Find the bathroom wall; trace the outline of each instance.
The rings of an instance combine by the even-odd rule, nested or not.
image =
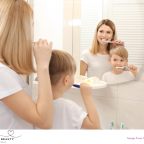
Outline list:
[[[53,42],[53,46],[54,48],[63,49],[63,6],[63,0],[41,0],[43,1],[38,0],[34,0],[33,2],[34,16],[34,39],[35,41],[39,39],[40,38],[46,39]]]
[[[102,89],[93,90],[93,97],[96,104],[97,109],[100,116],[100,118],[102,129],[123,129],[121,128],[128,129],[144,129],[144,117],[143,113],[144,107],[144,96],[143,91],[144,85],[144,81],[132,81],[130,82],[129,82],[117,85],[112,85]],[[74,101],[80,105],[84,108],[84,105],[80,94],[80,90],[76,88],[71,88],[65,95],[65,97]]]
[[[101,124],[101,128],[104,129],[144,129],[144,117],[143,113],[144,107],[144,96],[143,92],[144,86],[144,77],[143,80],[133,81],[120,84],[116,85],[109,85],[105,88],[99,89],[95,89],[92,91],[94,100],[100,117]],[[78,88],[73,87],[67,91],[64,95],[64,98],[71,100],[72,100],[84,108],[85,111],[85,107],[80,93],[80,89]],[[33,83],[33,94],[35,100],[36,98],[38,93],[37,92],[37,83],[35,80]]]

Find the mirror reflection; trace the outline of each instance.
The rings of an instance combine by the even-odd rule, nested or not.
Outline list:
[[[131,69],[130,79],[124,79],[128,76],[124,76],[124,78],[120,77],[120,80],[114,79],[115,84],[109,85],[105,88],[93,90],[93,95],[100,117],[102,128],[107,129],[118,129],[122,128],[131,129],[139,129],[144,128],[144,123],[143,125],[144,118],[141,114],[143,109],[143,105],[144,96],[143,98],[144,76],[143,66],[144,62],[144,51],[143,47],[144,43],[144,27],[143,29],[144,21],[144,11],[143,13],[144,6],[144,2],[141,0],[140,1],[136,0],[129,1],[129,0],[122,1],[118,0],[117,1],[111,0],[100,0],[95,1],[81,0],[66,0],[59,2],[62,4],[58,6],[58,1],[55,1],[55,5],[59,11],[55,17],[57,17],[53,23],[55,29],[52,33],[52,37],[49,35],[48,37],[53,38],[55,48],[63,49],[72,54],[75,59],[77,66],[77,72],[76,81],[80,81],[86,78],[84,77],[79,77],[79,73],[80,74],[87,77],[95,76],[101,79],[103,73],[107,71],[112,69],[112,63],[116,60],[123,62],[115,66],[115,72],[119,74],[122,70],[125,73],[129,73],[130,71],[124,71],[124,68],[128,63]],[[119,43],[126,48],[128,55],[126,58],[121,55],[116,57],[111,56],[111,60],[109,57],[107,51],[101,51],[105,49],[99,50],[103,57],[105,57],[105,63],[97,64],[97,60],[92,57],[84,56],[85,51],[91,51],[94,46],[94,43],[98,43],[99,46],[106,47],[110,47],[114,46],[113,41],[121,42]],[[74,98],[73,95],[79,95],[79,89],[72,89],[65,94],[66,98],[76,101],[78,104],[83,105],[82,99],[80,97]],[[97,28],[100,23],[103,19],[107,19],[111,20],[115,27],[112,26],[102,25],[107,28],[100,27],[100,29]],[[93,69],[88,69],[88,65],[98,65]],[[49,34],[48,25],[47,23],[47,34]],[[136,76],[134,75],[137,70],[138,75]],[[80,71],[80,61],[82,62]],[[98,53],[93,50],[93,53]],[[90,59],[90,62],[85,60]],[[56,27],[60,27],[57,30]],[[89,82],[93,82],[90,79]],[[34,4],[38,3],[38,1]]]

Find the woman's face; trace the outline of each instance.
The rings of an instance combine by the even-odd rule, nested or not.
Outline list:
[[[101,26],[98,30],[97,35],[97,39],[100,44],[103,44],[103,41],[111,41],[113,37],[113,33],[112,29],[108,26],[104,24],[102,25]]]

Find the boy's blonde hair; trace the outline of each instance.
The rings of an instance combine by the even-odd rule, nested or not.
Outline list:
[[[54,85],[60,80],[63,75],[72,74],[74,74],[76,71],[76,65],[74,59],[69,53],[59,50],[54,50],[53,49],[52,54],[49,66],[50,77],[52,85]]]
[[[32,27],[33,21],[32,16],[33,18],[33,12],[31,8],[25,0],[0,0],[0,55],[1,61],[15,71],[20,74],[29,74],[34,71],[32,57]]]
[[[119,56],[125,59],[128,59],[128,53],[127,49],[122,46],[120,46],[115,48],[114,48],[110,50],[110,57],[114,54]]]

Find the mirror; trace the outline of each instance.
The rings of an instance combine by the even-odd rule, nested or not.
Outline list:
[[[35,40],[39,38],[46,38],[52,40],[54,44],[54,48],[62,49],[67,51],[72,54],[76,61],[78,69],[77,74],[79,74],[79,68],[80,56],[83,51],[90,48],[96,27],[99,21],[104,18],[109,18],[115,23],[117,30],[118,39],[123,40],[127,49],[129,53],[129,62],[138,66],[144,64],[144,23],[144,0],[116,0],[118,1],[112,0],[68,0],[44,0],[41,3],[39,0],[35,0],[33,5],[35,14]],[[116,85],[102,89],[94,91],[94,98],[101,118],[102,128],[107,129],[113,128],[116,129],[124,128],[129,129],[144,129],[144,116],[142,115],[144,107],[144,99],[143,95],[144,81],[133,81],[133,82]],[[72,93],[68,93],[64,96],[75,101],[81,105],[82,104],[78,91],[73,91]],[[76,99],[73,98],[73,94],[78,94],[79,97]]]

